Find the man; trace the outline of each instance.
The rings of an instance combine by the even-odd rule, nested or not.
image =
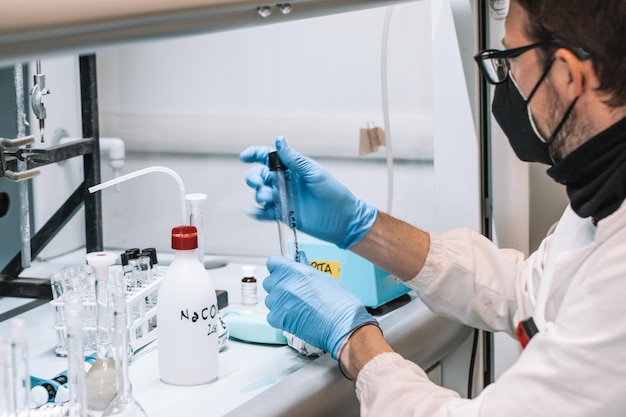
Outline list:
[[[269,276],[265,279],[269,322],[330,353],[355,382],[363,416],[622,416],[626,411],[626,206],[626,65],[626,0],[512,0],[505,23],[504,51],[484,51],[475,56],[485,76],[496,85],[492,110],[519,158],[551,165],[547,174],[567,187],[570,203],[556,229],[527,260],[517,251],[499,249],[481,235],[463,228],[440,234],[424,232],[379,211],[358,199],[315,162],[296,153],[281,138],[276,145],[280,157],[294,175],[300,202],[300,230],[355,252],[404,280],[434,312],[482,329],[508,332],[526,347],[515,364],[473,400],[459,398],[458,394],[431,383],[422,369],[398,355],[384,339],[376,323],[357,299],[331,278],[307,266],[278,257],[268,258]],[[257,202],[267,205],[252,214],[259,219],[271,218],[272,189],[267,167],[255,166],[248,175],[248,184],[257,189]],[[242,161],[267,163],[267,148],[249,148],[241,154]]]

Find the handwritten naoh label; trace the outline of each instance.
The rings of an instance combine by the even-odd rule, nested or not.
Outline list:
[[[210,307],[206,307],[199,311],[192,311],[190,312],[188,308],[181,311],[180,318],[181,321],[189,321],[193,323],[200,322],[198,323],[203,323],[209,320],[208,327],[208,331],[207,335],[217,333],[217,325],[215,320],[213,320],[217,314],[217,309],[216,305],[211,305]]]
[[[340,279],[340,275],[341,263],[336,261],[314,260],[309,260],[310,265],[320,271],[326,273],[337,279]]]

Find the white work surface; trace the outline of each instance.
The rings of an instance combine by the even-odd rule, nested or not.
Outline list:
[[[269,346],[229,340],[226,347],[220,354],[218,379],[211,383],[199,386],[171,386],[160,381],[158,372],[157,341],[140,350],[131,362],[130,375],[134,395],[149,417],[264,416],[299,416],[358,415],[358,404],[355,398],[353,383],[344,379],[338,370],[336,362],[327,354],[317,358],[308,358],[300,355],[288,346]],[[398,352],[426,368],[431,366],[448,354],[469,335],[470,329],[434,315],[411,293],[411,301],[390,312],[377,317],[386,337]],[[19,315],[26,320],[29,329],[30,373],[38,377],[49,378],[67,368],[67,360],[54,355],[55,339],[52,307],[47,303]],[[228,291],[229,307],[223,311],[247,308],[240,304],[240,285],[242,260],[238,259],[224,267],[208,270],[216,288]],[[247,310],[256,314],[266,314],[263,299],[266,294],[262,287],[262,280],[267,271],[261,259],[245,259],[246,264],[257,264],[259,304]],[[24,299],[2,298],[0,302],[0,314],[31,301]],[[9,322],[0,322],[0,336],[9,336]]]

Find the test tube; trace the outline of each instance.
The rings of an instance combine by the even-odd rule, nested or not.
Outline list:
[[[15,382],[13,378],[12,367],[12,352],[11,341],[8,339],[0,338],[0,415],[10,415],[15,412],[14,398]]]
[[[196,250],[196,256],[202,265],[205,266],[205,262],[204,257],[205,253],[204,234],[202,218],[202,203],[207,199],[207,195],[202,193],[194,193],[190,194],[187,194],[185,198],[190,204],[190,217],[189,224],[196,227],[198,234],[198,247]]]
[[[65,324],[63,300],[64,294],[66,291],[66,280],[63,272],[55,272],[50,277],[50,281],[53,299],[54,311],[54,324],[57,342],[56,351],[58,353],[65,352]]]
[[[95,269],[96,285],[95,300],[97,351],[97,358],[86,376],[87,398],[88,409],[102,411],[112,399],[115,394],[115,363],[112,350],[113,350],[112,314],[110,268],[115,262],[117,256],[110,252],[91,252],[86,255],[87,262]]]
[[[142,286],[146,286],[152,282],[152,273],[150,261],[150,255],[147,253],[141,252],[140,256],[137,259],[138,267]]]
[[[160,273],[158,269],[158,258],[156,248],[150,247],[152,248],[146,248],[142,250],[142,253],[147,253],[150,257],[152,272],[152,278],[156,278],[160,277]]]
[[[83,351],[82,318],[82,301],[80,298],[72,297],[65,300],[66,309],[68,360],[68,383],[70,394],[68,405],[69,411],[68,415],[74,417],[88,417],[87,411],[86,390],[85,373],[83,369],[84,354]]]
[[[52,292],[53,300],[58,300],[60,301],[63,296],[66,289],[66,283],[65,278],[63,272],[54,272],[50,277],[51,288]]]
[[[116,378],[116,395],[102,413],[102,417],[117,416],[123,416],[146,417],[146,413],[138,402],[133,398],[129,376],[129,372],[128,368],[129,364],[127,324],[126,315],[126,302],[124,293],[118,292],[113,295],[114,300],[115,342]]]
[[[269,153],[269,165],[270,171],[274,172],[279,194],[275,204],[277,222],[278,226],[280,246],[282,255],[297,262],[302,262],[301,255],[298,247],[295,212],[296,212],[296,204],[294,191],[289,171],[279,158],[277,152],[274,151]]]
[[[21,318],[15,318],[10,321],[12,347],[12,358],[13,378],[15,390],[14,395],[14,400],[15,410],[19,413],[27,413],[31,406],[30,399],[30,377],[28,363],[28,351],[26,321]]]

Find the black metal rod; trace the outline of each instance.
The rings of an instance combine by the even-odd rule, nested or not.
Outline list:
[[[83,196],[86,191],[84,183],[79,186],[56,212],[50,218],[31,239],[31,257],[33,260],[69,221],[80,208],[83,201]],[[15,279],[23,270],[21,260],[21,252],[18,252],[16,256],[7,264],[0,274],[4,280]]]
[[[481,159],[482,228],[482,234],[491,240],[493,235],[492,226],[493,217],[491,148],[490,125],[490,93],[489,86],[483,76],[479,76],[479,132]],[[483,382],[485,387],[494,381],[493,362],[493,334],[489,332],[483,332]],[[488,49],[489,37],[489,1],[478,1],[478,50]]]
[[[84,175],[85,229],[86,246],[87,252],[99,251],[103,250],[102,215],[102,205],[100,193],[89,193],[88,188],[101,182],[100,162],[98,102],[97,89],[96,58],[94,54],[79,57],[82,116],[82,133],[84,138],[92,138],[92,152],[83,156]]]

